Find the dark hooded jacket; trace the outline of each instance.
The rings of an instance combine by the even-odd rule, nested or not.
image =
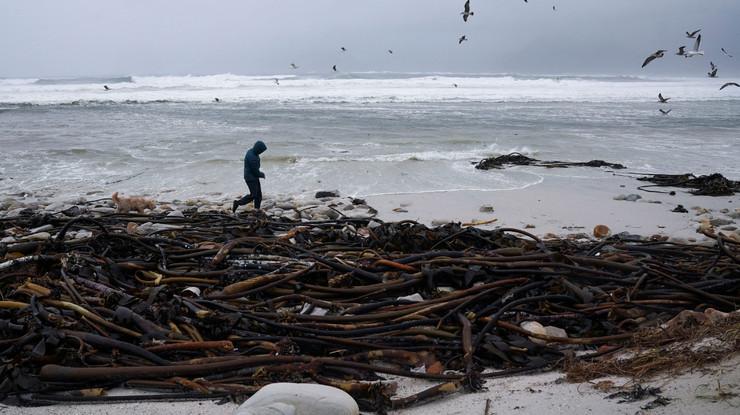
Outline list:
[[[260,171],[260,159],[259,155],[268,149],[262,141],[257,141],[251,149],[247,151],[244,160],[244,180],[248,182],[258,182],[259,178],[263,178],[265,177],[264,173]]]

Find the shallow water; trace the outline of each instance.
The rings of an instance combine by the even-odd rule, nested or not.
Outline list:
[[[257,138],[267,142],[268,150],[262,157],[267,179],[262,186],[266,193],[307,193],[322,189],[336,189],[352,195],[468,189],[494,190],[520,188],[537,184],[547,175],[592,176],[611,174],[600,169],[562,169],[520,168],[486,172],[474,170],[472,163],[482,158],[517,151],[537,158],[581,161],[599,159],[626,164],[630,171],[670,173],[719,173],[740,180],[740,90],[718,91],[719,79],[651,79],[607,77],[539,77],[395,74],[356,74],[330,78],[280,76],[280,86],[275,85],[273,77],[243,77],[232,75],[193,77],[128,77],[109,79],[40,80],[0,80],[0,144],[4,158],[0,166],[0,195],[29,191],[49,195],[77,195],[96,190],[157,195],[162,198],[212,196],[218,193],[237,194],[246,190],[241,178],[243,153]],[[669,105],[655,102],[658,91],[672,98]],[[660,115],[657,108],[673,108],[669,116]]]

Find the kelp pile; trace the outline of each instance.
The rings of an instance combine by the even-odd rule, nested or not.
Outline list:
[[[497,169],[501,169],[511,165],[523,165],[553,168],[582,167],[608,167],[614,169],[625,169],[626,167],[622,164],[606,162],[602,160],[593,160],[585,162],[549,161],[544,161],[525,156],[516,152],[508,154],[484,159],[477,163],[474,168],[484,170]]]
[[[634,342],[635,335],[670,319],[684,310],[735,310],[740,302],[740,249],[737,243],[716,235],[713,247],[615,238],[600,241],[544,240],[519,229],[484,230],[452,224],[432,229],[414,222],[384,223],[374,219],[345,219],[317,222],[292,222],[256,215],[237,217],[220,213],[188,213],[183,217],[112,214],[85,216],[78,211],[63,215],[33,214],[0,220],[1,231],[18,235],[24,241],[0,245],[0,393],[5,402],[26,405],[73,401],[246,398],[270,382],[312,382],[336,386],[350,393],[365,409],[379,411],[410,406],[451,392],[481,390],[485,379],[561,367],[566,359],[590,361]],[[398,397],[387,375],[430,380],[437,384],[412,396]],[[121,386],[160,393],[112,399],[105,391]]]
[[[719,173],[708,175],[695,176],[694,174],[688,173],[679,175],[661,174],[651,175],[637,178],[639,180],[654,183],[653,185],[648,185],[640,186],[639,189],[644,190],[649,187],[673,187],[694,189],[689,192],[694,195],[717,196],[731,196],[740,191],[740,181],[729,180]]]

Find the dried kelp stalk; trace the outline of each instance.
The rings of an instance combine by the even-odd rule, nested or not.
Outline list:
[[[104,392],[116,386],[158,391],[165,400],[250,396],[262,386],[277,381],[326,383],[348,391],[365,409],[377,411],[405,407],[462,390],[477,390],[486,378],[561,367],[566,353],[634,345],[644,334],[686,310],[735,310],[740,302],[740,249],[734,241],[720,239],[714,246],[683,245],[665,242],[625,241],[616,237],[599,242],[543,241],[525,231],[507,228],[484,230],[452,224],[432,229],[414,222],[384,223],[375,219],[343,219],[321,222],[292,222],[259,215],[236,217],[218,212],[186,212],[185,217],[114,214],[81,217],[84,208],[72,214],[28,214],[0,220],[0,231],[24,240],[0,246],[0,393],[6,403],[38,404],[67,401],[113,401]],[[438,385],[412,396],[397,397],[386,375],[433,380]],[[538,322],[546,331],[522,329],[522,322]],[[681,335],[660,340],[661,344],[681,341]]]

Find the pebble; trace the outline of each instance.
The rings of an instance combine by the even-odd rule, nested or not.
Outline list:
[[[491,205],[483,205],[479,208],[479,212],[484,213],[489,213],[494,212],[494,207]]]
[[[105,214],[115,213],[117,209],[110,207],[95,207],[89,210],[92,211],[90,212]]]
[[[710,220],[710,224],[713,226],[721,226],[734,224],[734,221],[727,219],[719,218],[715,218]]]
[[[632,194],[626,195],[622,194],[612,198],[615,200],[621,200],[634,202],[642,198],[640,195],[636,194]]]
[[[54,228],[53,225],[49,224],[35,228],[31,229],[28,232],[31,234],[39,233],[40,232],[44,232],[50,230]]]
[[[317,191],[314,197],[317,199],[328,198],[334,198],[339,197],[339,193],[338,189],[333,191]]]
[[[178,210],[171,210],[167,215],[167,217],[171,217],[184,218],[184,214],[182,211]]]
[[[0,243],[9,244],[16,242],[16,240],[14,237],[10,236],[0,239]]]
[[[431,221],[431,225],[435,227],[442,226],[446,225],[446,224],[450,223],[450,221],[445,219],[435,219]]]
[[[19,238],[20,240],[29,241],[42,241],[47,240],[51,238],[51,234],[47,232],[40,232],[36,233]]]
[[[608,237],[611,233],[611,231],[609,227],[605,225],[596,225],[593,230],[593,236],[597,238],[603,238]]]
[[[734,231],[738,229],[736,226],[724,226],[726,227],[722,227],[721,230],[726,231]]]

